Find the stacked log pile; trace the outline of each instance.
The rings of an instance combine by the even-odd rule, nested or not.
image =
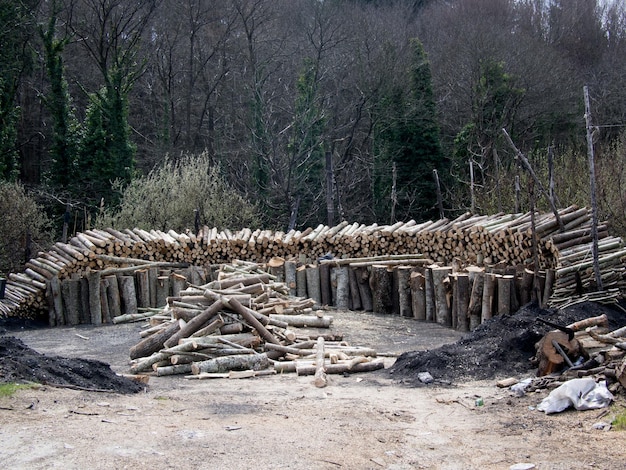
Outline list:
[[[162,375],[184,374],[192,379],[232,377],[238,378],[277,373],[295,372],[299,375],[315,375],[315,384],[320,387],[326,386],[326,374],[361,372],[383,368],[383,362],[371,348],[349,346],[336,334],[303,333],[299,328],[330,328],[332,317],[325,315],[324,311],[311,309],[316,303],[311,299],[288,296],[289,288],[251,262],[238,261],[221,269],[216,280],[201,286],[192,286],[180,292],[180,296],[168,298],[167,307],[152,316],[150,327],[142,332],[143,339],[130,350],[132,360],[131,373],[136,374],[148,373]]]
[[[98,276],[109,279],[111,285],[99,291],[115,291],[114,275],[120,291],[123,275],[132,273],[139,306],[152,305],[157,288],[146,290],[145,283],[164,283],[167,276],[171,285],[175,279],[174,270],[187,266],[192,271],[185,274],[190,283],[199,284],[198,275],[235,259],[261,263],[279,257],[285,260],[284,275],[289,288],[310,291],[308,295],[321,303],[330,303],[327,291],[315,287],[316,276],[307,270],[309,266],[324,266],[316,261],[330,253],[336,258],[367,259],[392,255],[421,255],[411,264],[406,260],[396,268],[403,279],[428,259],[444,270],[457,264],[484,268],[487,274],[510,276],[515,267],[515,281],[526,282],[524,273],[526,269],[538,274],[541,281],[532,280],[534,291],[541,292],[542,303],[556,308],[596,291],[591,254],[591,215],[589,209],[570,206],[555,214],[498,214],[487,216],[464,214],[456,218],[420,223],[412,221],[388,225],[349,223],[345,222],[333,227],[322,225],[304,230],[278,231],[245,229],[234,231],[203,227],[198,234],[136,229],[116,230],[88,230],[75,236],[67,243],[57,243],[48,251],[30,260],[23,273],[13,273],[8,276],[5,298],[0,301],[0,315],[32,317],[50,309],[51,325],[75,322],[76,306],[91,302],[89,317],[96,323],[100,320],[95,292],[88,300],[89,285],[96,293]],[[606,224],[599,226],[599,250],[604,292],[599,298],[620,296],[624,285],[624,267],[622,260],[626,253],[621,239],[610,236]],[[360,292],[379,271],[372,264],[348,270],[350,289],[340,289],[337,299],[339,307],[351,303],[359,308],[354,292],[362,293],[359,302],[368,302],[367,293]],[[460,281],[460,294],[465,296],[466,273],[472,281],[476,274],[452,269],[452,278],[434,268],[435,286],[441,295],[441,281],[449,286],[443,292],[455,289],[456,281]],[[82,295],[83,304],[65,305],[63,298],[64,289],[69,297]],[[375,297],[377,311],[388,311],[388,299]],[[507,281],[496,281],[506,291]],[[320,279],[330,273],[322,268]],[[373,282],[386,282],[384,275]],[[503,265],[510,271],[501,273]],[[146,291],[152,297],[146,302]]]

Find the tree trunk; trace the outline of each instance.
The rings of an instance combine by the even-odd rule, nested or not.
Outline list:
[[[457,296],[457,321],[456,328],[458,331],[467,332],[469,329],[469,321],[468,310],[470,297],[469,286],[469,274],[456,274]]]

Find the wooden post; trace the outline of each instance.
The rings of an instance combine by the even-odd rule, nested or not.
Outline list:
[[[495,291],[496,276],[491,273],[485,273],[483,277],[484,281],[482,301],[481,319],[481,323],[487,320],[492,318],[493,314],[493,305],[494,301]]]
[[[100,285],[100,301],[101,309],[102,323],[111,323],[112,321],[109,308],[107,295],[108,289],[108,282],[106,278],[101,278]]]
[[[187,281],[186,277],[180,274],[176,273],[172,273],[170,276],[171,292],[172,297],[178,297],[181,291],[185,289],[187,285]]]
[[[498,300],[498,315],[507,315],[511,313],[511,296],[514,295],[514,290],[513,281],[514,277],[510,275],[498,275],[496,279],[497,279],[497,286],[498,292],[497,296]]]
[[[81,308],[80,315],[80,324],[91,324],[91,319],[89,297],[89,283],[87,277],[84,276],[80,278],[80,294],[81,298],[80,303]]]
[[[64,279],[61,283],[61,288],[63,296],[65,317],[67,325],[78,325],[80,322],[80,303],[81,299],[80,294],[80,279]]]
[[[122,276],[118,278],[120,289],[121,295],[122,313],[126,315],[138,314],[137,298],[134,277],[132,276]]]
[[[373,311],[373,303],[372,294],[369,282],[369,272],[367,267],[359,267],[357,268],[352,268],[355,272],[356,277],[359,291],[359,295],[361,300],[362,306],[364,311]]]
[[[99,271],[92,271],[87,275],[89,290],[89,298],[90,316],[91,324],[96,325],[102,324],[102,311],[100,295],[101,275]]]
[[[461,273],[456,275],[457,295],[457,321],[456,328],[458,331],[467,332],[469,329],[469,321],[468,312],[470,297],[470,289],[469,274]]]
[[[331,288],[330,273],[331,265],[327,263],[323,263],[319,265],[320,288],[321,294],[321,305],[325,305],[329,306],[332,305],[332,297]]]
[[[396,269],[398,284],[399,315],[405,317],[413,317],[412,306],[410,278],[413,267],[408,267],[400,266]]]
[[[351,310],[360,310],[363,308],[361,300],[357,278],[356,272],[352,267],[348,267],[349,282],[349,286],[351,302]]]
[[[345,310],[349,309],[350,305],[349,271],[348,266],[340,266],[335,268],[337,277],[337,282],[336,305],[337,309]]]
[[[112,275],[110,276],[106,276],[105,279],[107,283],[107,302],[110,314],[111,320],[116,317],[121,315],[121,307],[119,287],[117,277],[118,276]]]
[[[307,281],[306,266],[299,266],[296,270],[296,293],[298,297],[305,298],[307,297]]]
[[[433,278],[432,282],[433,282],[435,306],[435,321],[440,324],[447,326],[451,326],[452,324],[449,299],[450,286],[450,282],[448,278],[452,271],[452,267],[433,267],[431,270]]]
[[[159,267],[148,267],[149,302],[149,306],[152,308],[160,307],[157,304],[157,295],[158,275],[159,277],[158,271]]]
[[[475,272],[470,297],[468,309],[469,323],[469,329],[472,331],[481,324],[482,303],[484,284],[484,272]]]
[[[410,276],[412,310],[414,318],[418,320],[425,320],[426,318],[425,286],[425,276],[418,272],[412,272]]]
[[[54,311],[55,325],[57,326],[66,325],[65,316],[63,308],[62,296],[61,283],[57,276],[53,276],[50,280],[49,284],[50,288],[51,300],[51,304]]]
[[[296,278],[296,261],[285,261],[284,270],[285,268],[285,281],[289,289],[289,294],[292,296],[296,296],[297,292],[296,287],[297,287]]]
[[[317,305],[322,305],[321,294],[320,277],[319,270],[317,266],[312,265],[305,268],[306,282],[306,286],[308,297],[313,299]]]
[[[139,308],[150,308],[150,295],[149,278],[149,274],[147,269],[142,269],[135,272],[137,283],[137,304]]]
[[[370,282],[370,287],[372,291],[373,307],[373,311],[376,313],[383,313],[388,314],[392,313],[392,300],[391,295],[392,281],[391,274],[388,270],[386,265],[374,265],[371,267]]]
[[[426,320],[431,322],[435,321],[435,313],[436,309],[435,304],[435,298],[432,267],[428,267],[425,271],[425,294]]]
[[[156,304],[157,308],[164,307],[167,303],[167,298],[170,293],[170,275],[160,276],[157,278],[156,295]]]

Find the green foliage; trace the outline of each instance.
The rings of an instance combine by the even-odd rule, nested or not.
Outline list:
[[[50,180],[54,187],[64,190],[69,189],[76,177],[74,165],[77,154],[79,126],[73,112],[67,82],[64,74],[63,51],[71,38],[67,36],[60,39],[56,38],[57,4],[53,2],[51,15],[46,30],[41,29],[40,34],[44,47],[46,72],[50,81],[50,90],[44,102],[50,112],[52,123],[52,142],[49,149],[52,166],[50,173]]]
[[[318,73],[317,66],[311,59],[305,59],[303,67],[296,84],[297,93],[295,103],[291,137],[287,147],[290,162],[289,169],[289,209],[292,214],[291,229],[295,224],[294,210],[304,215],[299,217],[300,221],[307,222],[308,216],[317,210],[318,202],[317,198],[322,194],[323,182],[324,155],[325,151],[323,137],[326,126],[326,117],[318,97]]]
[[[377,122],[375,130],[374,197],[376,204],[375,210],[379,220],[387,220],[391,212],[393,220],[407,220],[411,218],[426,218],[431,216],[436,202],[436,190],[432,175],[434,169],[440,170],[443,162],[432,85],[430,66],[422,45],[416,38],[411,41],[412,51],[412,59],[408,72],[407,83],[394,85],[386,92],[380,101],[377,111]],[[395,199],[392,193],[392,169],[395,165],[397,173]]]
[[[626,431],[626,409],[622,410],[616,414],[611,423],[613,427],[613,429],[620,431]]]
[[[33,6],[30,1],[18,1],[0,0],[0,161],[0,178],[7,180],[15,180],[19,172],[18,163],[17,137],[18,133],[17,129],[20,112],[16,99],[20,79],[25,70],[29,69],[32,64],[32,57],[27,46],[33,19],[32,16]]]
[[[5,182],[0,182],[0,271],[4,273],[20,271],[25,260],[30,253],[34,254],[41,250],[47,249],[51,242],[52,238],[50,222],[43,210],[32,197],[27,194],[23,186],[17,183]]]
[[[128,104],[127,97],[117,87],[107,87],[97,93],[91,95],[91,101],[83,128],[79,147],[78,160],[76,166],[76,177],[74,181],[74,193],[79,195],[83,200],[96,207],[102,199],[109,205],[114,205],[118,202],[116,193],[113,189],[113,181],[123,186],[130,183],[135,170],[134,147],[130,140],[130,129],[128,123]]]
[[[260,218],[255,205],[247,201],[227,184],[216,167],[211,167],[207,153],[196,156],[186,156],[177,161],[168,160],[145,177],[133,180],[122,193],[119,209],[106,211],[100,215],[95,224],[100,227],[136,228],[183,231],[194,227],[194,211],[198,208],[201,223],[212,227],[238,229],[247,226],[259,226]]]

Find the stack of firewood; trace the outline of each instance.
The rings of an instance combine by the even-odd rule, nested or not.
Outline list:
[[[277,256],[287,260],[294,259],[308,265],[330,253],[336,258],[369,258],[392,254],[403,255],[419,253],[423,259],[429,259],[444,267],[459,261],[464,265],[475,265],[487,268],[500,265],[511,267],[523,266],[536,272],[545,271],[552,287],[549,305],[560,306],[574,297],[597,290],[592,269],[591,244],[591,215],[588,209],[571,206],[556,213],[497,214],[490,216],[464,214],[452,220],[446,219],[417,223],[413,220],[390,225],[364,224],[343,222],[333,227],[322,225],[304,230],[291,230],[286,232],[244,228],[238,231],[204,227],[198,233],[135,229],[115,230],[87,230],[72,237],[69,243],[56,243],[52,249],[30,260],[23,273],[13,273],[8,276],[5,298],[0,302],[0,315],[33,316],[53,302],[55,294],[50,292],[50,284],[62,283],[66,279],[83,278],[87,273],[119,268],[119,259],[139,259],[146,269],[154,267],[151,263],[165,263],[205,267],[227,263],[236,258],[261,263]],[[624,268],[622,260],[626,253],[621,239],[609,236],[606,223],[598,227],[600,265],[603,289],[613,296],[619,294],[624,286]]]
[[[315,303],[312,299],[292,297],[286,284],[279,282],[255,263],[238,261],[221,269],[216,280],[200,286],[190,286],[175,297],[168,298],[166,307],[151,316],[149,327],[141,332],[142,340],[131,349],[130,356],[133,361],[131,368],[132,374],[152,373],[158,375],[186,374],[190,378],[241,377],[281,372],[295,372],[299,375],[316,375],[316,385],[325,386],[325,374],[368,371],[383,368],[383,363],[372,348],[348,346],[339,335],[304,332],[300,328],[330,328],[333,319],[321,310],[312,310]]]

